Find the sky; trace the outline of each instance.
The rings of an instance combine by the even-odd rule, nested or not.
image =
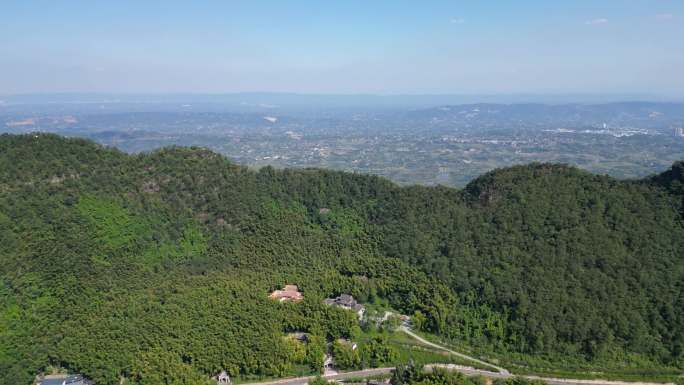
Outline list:
[[[527,1],[523,0],[419,1],[324,0],[314,1],[279,0],[275,1],[136,1],[0,0],[0,94],[75,92],[123,93],[186,93],[283,92],[339,94],[562,94],[590,93],[605,94],[632,93],[684,97],[684,0],[579,0]]]

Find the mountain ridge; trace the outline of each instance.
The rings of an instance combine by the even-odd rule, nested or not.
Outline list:
[[[318,169],[299,170],[264,168],[254,172],[206,149],[173,147],[146,154],[130,155],[80,139],[34,134],[0,136],[0,335],[0,373],[9,373],[0,383],[29,382],[32,375],[51,365],[77,370],[106,385],[125,379],[138,384],[153,383],[151,378],[186,378],[186,384],[227,369],[232,376],[283,376],[299,365],[318,365],[314,353],[301,359],[283,338],[285,332],[307,331],[323,341],[359,335],[355,319],[321,305],[322,298],[349,292],[363,302],[386,302],[399,311],[425,318],[422,330],[471,347],[483,356],[520,362],[590,369],[640,370],[684,367],[684,260],[680,162],[667,172],[646,179],[621,181],[564,165],[536,164],[493,170],[462,189],[418,186],[400,187],[384,178]],[[266,293],[287,283],[298,283],[306,298],[300,307],[269,303]]]

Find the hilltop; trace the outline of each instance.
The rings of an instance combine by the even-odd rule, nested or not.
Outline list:
[[[324,298],[350,292],[363,303],[387,303],[396,310],[425,320],[418,328],[471,349],[482,356],[508,359],[519,364],[621,370],[684,369],[684,208],[681,161],[661,175],[625,182],[564,165],[533,164],[495,170],[479,177],[460,190],[446,187],[397,186],[384,178],[317,169],[277,170],[266,166],[256,172],[202,148],[171,147],[134,156],[84,140],[43,134],[0,135],[0,371],[0,384],[29,383],[35,374],[52,365],[80,372],[102,384],[117,384],[124,377],[129,383],[152,384],[170,379],[193,385],[225,369],[233,376],[284,376],[303,366],[317,368],[325,341],[358,336],[360,329],[355,314],[321,304]],[[305,294],[302,302],[281,304],[267,298],[271,291],[291,282]],[[304,349],[283,336],[300,330],[309,333],[312,341]],[[369,353],[359,365],[381,364],[383,360]]]

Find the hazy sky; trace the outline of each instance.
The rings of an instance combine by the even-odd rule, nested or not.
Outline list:
[[[374,1],[370,0],[268,1],[136,1],[0,0],[0,94],[44,92],[202,92],[217,93],[253,91],[324,93],[641,93],[682,96],[684,92],[684,0],[674,0],[458,1]]]

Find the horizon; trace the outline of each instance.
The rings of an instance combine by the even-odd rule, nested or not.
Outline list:
[[[442,0],[424,4],[382,1],[369,4],[358,1],[323,4],[307,1],[288,3],[211,2],[200,6],[178,2],[152,3],[121,2],[95,5],[81,0],[63,3],[37,2],[7,4],[0,19],[0,94],[106,93],[147,93],[177,94],[276,93],[354,95],[491,95],[644,94],[666,99],[684,99],[684,79],[679,71],[684,65],[684,4],[665,0],[606,1],[599,4],[584,0],[549,4],[540,1],[456,3]]]
[[[32,104],[167,104],[190,103],[194,105],[237,104],[268,109],[294,107],[307,105],[312,108],[321,107],[386,107],[407,108],[432,107],[452,105],[487,104],[517,105],[522,104],[561,105],[581,104],[590,105],[630,103],[677,104],[684,103],[684,97],[666,97],[661,95],[645,94],[570,93],[565,94],[517,93],[504,94],[418,94],[342,93],[263,92],[233,92],[217,93],[170,92],[166,93],[148,92],[115,93],[105,92],[72,92],[5,94],[0,94],[0,107],[9,105]]]

